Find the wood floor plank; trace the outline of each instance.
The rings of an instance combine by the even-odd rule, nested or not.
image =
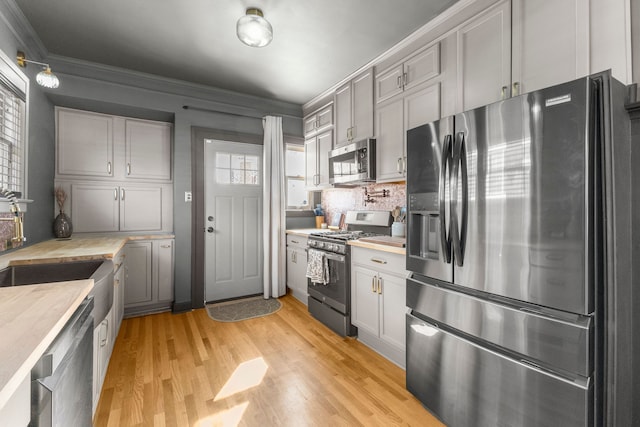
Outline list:
[[[405,388],[404,371],[354,339],[339,337],[310,316],[305,306],[291,296],[284,296],[282,310],[269,316],[233,323],[214,322],[203,309],[176,315],[165,313],[124,320],[110,363],[94,421],[94,426],[175,426],[182,427],[229,426],[427,426],[443,426]]]

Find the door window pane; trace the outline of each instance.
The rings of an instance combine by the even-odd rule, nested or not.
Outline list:
[[[245,185],[260,185],[259,156],[226,153],[218,152],[216,155],[216,182],[220,184]]]

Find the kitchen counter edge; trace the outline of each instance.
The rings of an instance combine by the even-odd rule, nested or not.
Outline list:
[[[406,248],[403,248],[395,246],[367,242],[363,242],[358,240],[352,240],[347,243],[352,246],[366,248],[391,253],[402,255],[406,255]]]

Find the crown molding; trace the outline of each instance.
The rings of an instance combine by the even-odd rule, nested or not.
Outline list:
[[[52,54],[47,59],[57,74],[62,76],[66,75],[83,79],[101,81],[122,86],[134,87],[147,90],[174,95],[190,97],[185,102],[190,103],[192,99],[198,99],[244,109],[261,110],[301,117],[302,111],[301,105],[242,93],[219,88],[185,81],[98,63]]]
[[[31,25],[22,11],[14,0],[4,0],[0,2],[0,17],[11,31],[15,37],[20,46],[19,50],[23,50],[31,56],[41,60],[47,57],[48,51]]]
[[[460,0],[454,4],[398,43],[369,62],[359,68],[329,88],[303,104],[303,111],[306,111],[319,101],[328,96],[337,89],[361,73],[396,54],[412,44],[431,31],[477,1],[478,0]]]

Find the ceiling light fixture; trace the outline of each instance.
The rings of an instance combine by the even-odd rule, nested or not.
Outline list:
[[[246,15],[241,17],[237,23],[237,35],[240,40],[247,45],[253,47],[263,47],[269,44],[272,40],[273,36],[273,32],[271,24],[264,18],[261,10],[257,8],[248,8],[246,11]]]
[[[33,63],[42,66],[43,70],[36,75],[36,82],[41,86],[47,88],[54,89],[59,87],[59,80],[57,76],[53,74],[49,65],[49,64],[26,59],[24,52],[18,50],[17,55],[17,64],[21,67],[26,67],[27,63]]]

